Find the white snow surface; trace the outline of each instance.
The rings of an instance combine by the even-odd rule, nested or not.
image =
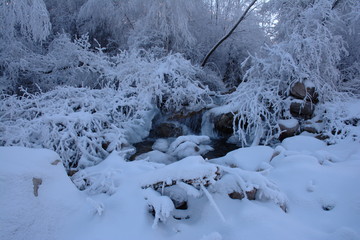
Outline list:
[[[0,239],[8,240],[33,239],[40,240],[57,239],[61,240],[76,239],[98,240],[127,239],[163,239],[216,240],[225,239],[236,240],[241,239],[264,240],[268,239],[355,240],[360,239],[360,189],[357,185],[360,181],[360,143],[349,140],[329,146],[311,137],[297,136],[286,140],[274,150],[269,147],[255,147],[239,149],[212,163],[199,156],[192,156],[168,165],[159,164],[142,160],[130,162],[126,162],[122,153],[115,152],[98,165],[88,168],[77,173],[73,180],[78,180],[84,177],[90,178],[98,185],[112,184],[112,193],[79,191],[67,176],[61,164],[51,165],[60,157],[50,150],[13,147],[0,147]],[[245,179],[252,180],[247,176],[259,176],[269,184],[274,184],[287,198],[286,213],[275,203],[262,198],[256,201],[231,199],[221,191],[217,192],[209,191],[210,199],[201,190],[182,183],[178,185],[187,192],[188,210],[175,210],[168,196],[150,189],[142,189],[143,185],[152,184],[161,181],[179,180],[203,175],[210,178],[220,163],[234,165],[228,171],[232,169]],[[32,178],[42,178],[37,198],[34,194]],[[156,219],[148,212],[149,204],[158,209],[158,215]],[[263,162],[270,167],[265,171],[256,172]],[[226,175],[229,184],[234,175]],[[173,215],[184,217],[180,220],[173,219]],[[219,215],[223,216],[224,222]]]
[[[298,126],[298,120],[294,119],[281,119],[283,120],[279,120],[278,123],[286,127],[287,128],[296,128],[294,127]]]
[[[270,166],[269,163],[274,153],[274,149],[267,146],[256,146],[250,147],[240,148],[229,153],[225,156],[221,158],[215,159],[209,161],[216,163],[224,163],[230,166],[240,168],[244,170],[248,170],[255,171],[268,168]]]

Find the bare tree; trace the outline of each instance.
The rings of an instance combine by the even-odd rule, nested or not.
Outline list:
[[[216,49],[232,34],[240,23],[244,20],[251,8],[257,1],[258,0],[253,0],[250,4],[246,9],[242,15],[239,19],[227,34],[220,39],[208,53],[203,60],[201,66],[204,67],[209,58]]]

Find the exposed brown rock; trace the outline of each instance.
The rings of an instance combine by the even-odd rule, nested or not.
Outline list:
[[[182,128],[173,123],[161,123],[153,128],[150,133],[150,136],[161,138],[178,137],[184,134]]]
[[[297,121],[297,124],[293,126],[290,127],[280,121],[279,122],[279,127],[281,131],[281,133],[279,137],[280,142],[281,141],[286,138],[289,137],[295,136],[299,128],[299,124]]]
[[[311,119],[315,109],[315,105],[309,102],[292,102],[290,106],[290,113],[295,117],[303,118],[304,119]]]
[[[302,82],[295,82],[291,87],[290,92],[291,96],[292,96],[298,99],[305,99],[314,103],[316,103],[318,100],[318,95],[315,89],[315,87],[306,87],[304,83]]]
[[[234,115],[231,113],[227,113],[215,117],[214,122],[214,127],[217,132],[221,135],[231,135],[233,132],[233,125]]]
[[[245,197],[243,193],[240,193],[235,191],[233,192],[232,193],[228,194],[231,199],[239,199],[240,200],[244,198]]]
[[[228,194],[231,199],[237,199],[242,200],[245,196],[243,192],[239,192],[235,191],[233,192],[229,194]],[[251,200],[255,200],[256,198],[257,189],[254,188],[253,190],[249,191],[246,192],[246,195],[247,199]]]

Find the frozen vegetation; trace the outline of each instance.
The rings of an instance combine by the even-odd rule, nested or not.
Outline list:
[[[0,0],[0,217],[0,239],[8,240],[129,239],[173,239],[206,240],[269,239],[360,240],[360,82],[360,1],[350,0],[173,0]]]

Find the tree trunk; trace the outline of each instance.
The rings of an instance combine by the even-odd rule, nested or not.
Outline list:
[[[216,49],[232,34],[240,23],[241,22],[244,20],[247,14],[251,8],[257,1],[258,0],[253,0],[249,6],[247,7],[245,11],[236,23],[228,33],[220,39],[208,53],[203,60],[201,66],[204,67],[209,58]]]

